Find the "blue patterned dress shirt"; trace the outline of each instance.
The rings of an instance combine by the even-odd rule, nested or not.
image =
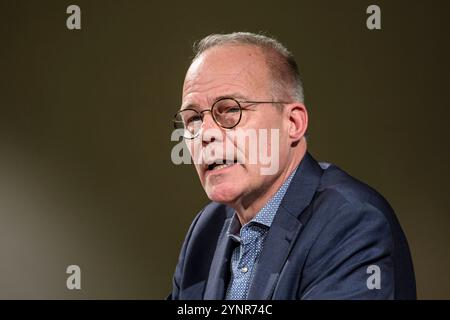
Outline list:
[[[264,245],[264,241],[280,204],[296,171],[294,170],[277,192],[256,215],[255,217],[241,228],[239,220],[236,213],[234,214],[228,230],[226,234],[239,244],[232,252],[230,269],[231,274],[226,296],[226,300],[245,300],[250,286],[255,265]]]

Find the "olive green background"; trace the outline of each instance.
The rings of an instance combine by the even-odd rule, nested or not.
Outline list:
[[[171,118],[180,103],[182,83],[191,55],[191,43],[210,33],[240,31],[263,31],[278,38],[294,53],[300,65],[310,117],[309,149],[318,160],[332,162],[379,190],[392,204],[408,238],[415,265],[419,299],[450,299],[449,174],[448,93],[449,89],[448,2],[440,1],[201,1],[0,1],[0,298],[45,298],[70,299],[89,298],[162,299],[169,293],[179,250],[190,222],[207,201],[193,168],[187,165],[175,166],[171,161]],[[74,3],[81,7],[82,30],[72,32],[66,28],[66,7]],[[382,12],[382,30],[371,31],[366,28],[366,7],[378,3]],[[66,289],[66,266],[77,264],[82,269],[81,291]]]

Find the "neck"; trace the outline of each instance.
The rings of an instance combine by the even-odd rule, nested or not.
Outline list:
[[[303,158],[306,152],[306,146],[304,140],[301,147],[300,143],[298,146],[300,150],[294,154],[286,166],[279,172],[277,177],[266,189],[261,192],[257,192],[236,203],[232,206],[236,211],[237,215],[242,226],[251,221],[264,206],[275,194],[299,164]]]

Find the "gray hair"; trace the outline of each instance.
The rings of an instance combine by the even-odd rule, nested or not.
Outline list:
[[[194,56],[193,61],[199,57],[206,50],[216,46],[225,45],[252,45],[260,48],[264,53],[268,67],[272,77],[272,90],[275,99],[285,99],[286,95],[290,98],[302,103],[304,102],[303,88],[298,67],[294,57],[287,48],[274,38],[259,34],[247,32],[235,32],[228,34],[212,34],[207,36],[194,44]]]

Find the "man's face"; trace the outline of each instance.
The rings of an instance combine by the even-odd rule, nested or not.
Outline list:
[[[277,155],[271,155],[279,158],[279,167],[283,168],[286,162],[288,147],[286,132],[288,127],[283,117],[283,112],[279,110],[272,104],[258,104],[254,105],[242,103],[244,110],[238,126],[232,129],[223,129],[214,122],[210,112],[205,112],[199,137],[186,141],[193,159],[201,159],[202,163],[195,164],[202,185],[211,200],[232,205],[238,202],[242,204],[249,203],[266,191],[279,175],[279,170],[270,175],[261,175],[261,167],[268,167],[257,161],[249,161],[251,146],[237,142],[237,132],[252,129],[258,133],[259,129],[267,129],[267,133],[274,129],[278,129],[279,137],[275,140],[279,147],[279,151]],[[182,109],[189,107],[200,111],[211,108],[212,104],[220,97],[233,97],[239,100],[266,101],[273,101],[269,74],[263,54],[258,48],[250,46],[233,46],[228,45],[210,48],[197,59],[193,63],[188,70],[183,87]],[[227,166],[209,166],[210,162],[238,162]],[[271,145],[271,138],[268,134],[266,146],[270,155],[271,149],[278,149]],[[260,138],[258,134],[258,144]]]

